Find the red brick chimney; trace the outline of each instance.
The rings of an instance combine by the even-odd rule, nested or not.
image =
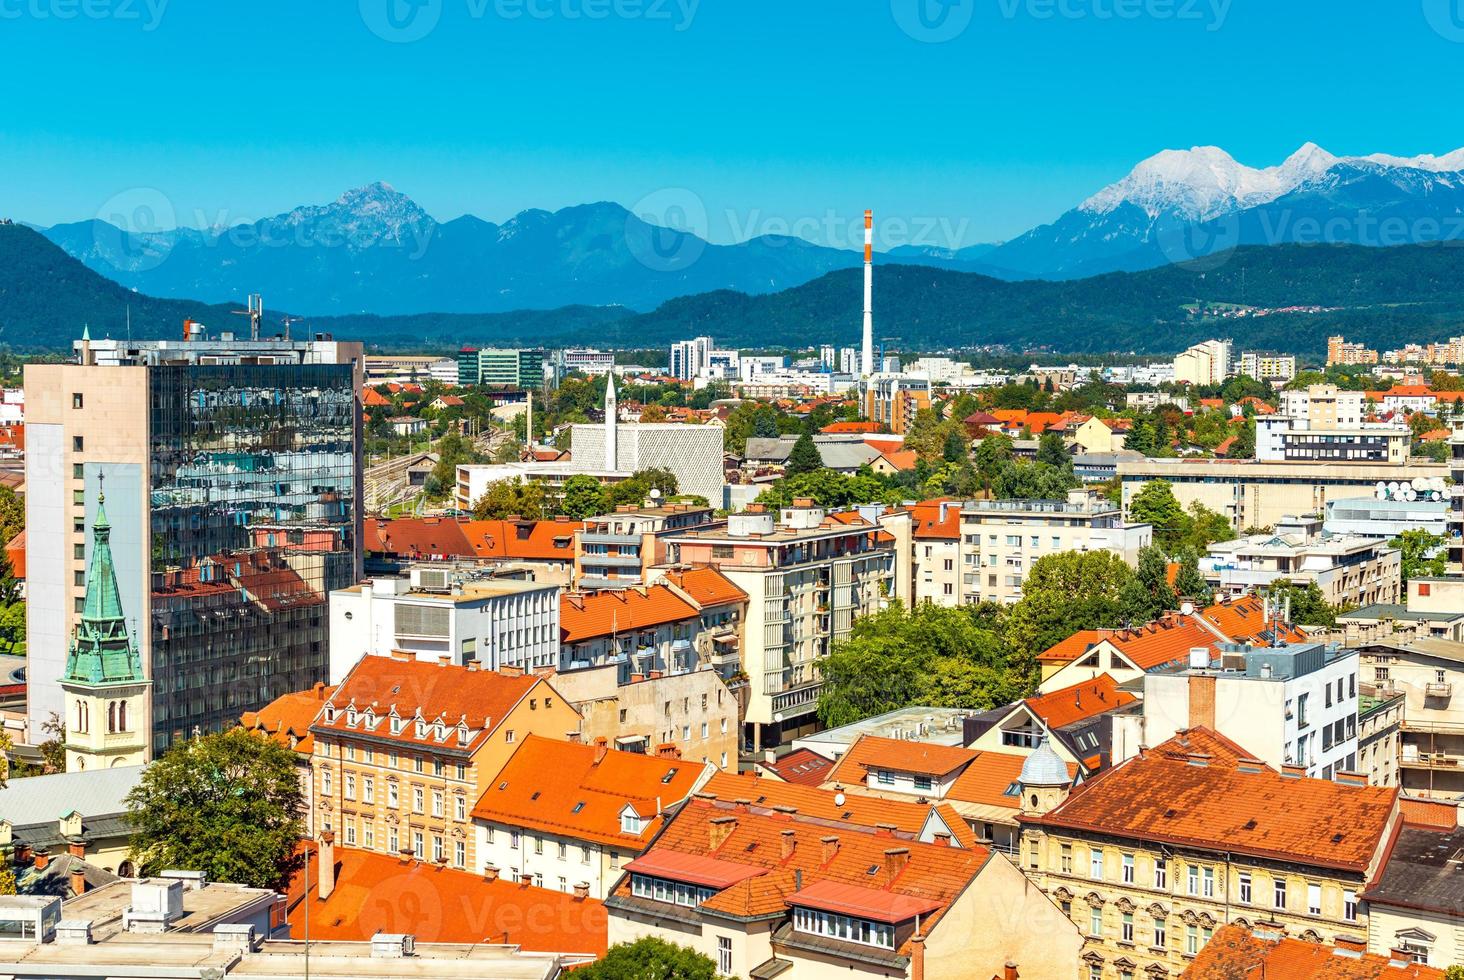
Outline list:
[[[925,937],[917,930],[916,934],[911,937],[910,944],[910,980],[925,980]]]
[[[717,850],[735,831],[739,821],[734,817],[724,816],[710,818],[709,823],[709,845],[711,850]]]
[[[598,766],[604,759],[608,752],[608,746],[606,738],[600,737],[595,740],[594,745],[595,750],[593,760],[593,765]]]
[[[318,847],[318,859],[317,886],[319,898],[323,901],[329,898],[334,889],[335,877],[334,835],[333,831],[324,831],[321,835]]]
[[[1018,980],[1019,975],[1016,963],[1009,960],[1004,965],[1003,980]]]
[[[484,881],[491,882],[498,880],[500,869],[493,865],[488,865],[484,868],[483,875]]]
[[[576,900],[581,900],[588,899],[589,895],[589,886],[587,882],[579,882],[574,885],[573,893]]]
[[[46,853],[40,853],[35,856],[34,863],[35,870],[39,871],[43,871],[48,867],[50,855]]]
[[[796,832],[790,829],[781,831],[780,836],[780,842],[781,860],[787,860],[792,856],[796,848]]]
[[[821,863],[825,865],[829,864],[837,854],[839,850],[840,842],[838,836],[830,835],[821,838],[822,848],[822,858]]]
[[[87,842],[83,839],[79,839],[73,838],[68,841],[68,849],[71,856],[80,859],[84,859],[86,855],[86,846]]]
[[[886,849],[884,853],[884,861],[885,869],[891,878],[897,876],[905,867],[908,863],[911,851],[906,847]]]
[[[70,876],[71,884],[71,890],[74,895],[80,895],[84,893],[86,889],[86,880],[84,872],[81,868],[76,867],[71,870]]]

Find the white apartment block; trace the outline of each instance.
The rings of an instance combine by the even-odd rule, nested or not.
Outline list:
[[[557,666],[560,641],[560,586],[513,580],[465,580],[459,572],[444,569],[412,568],[408,577],[381,577],[329,593],[330,638],[329,683],[338,684],[363,655],[390,656],[396,651],[408,653],[420,661],[445,661],[461,667],[475,660],[490,671],[509,666],[524,669]]]
[[[1387,427],[1375,424],[1364,427],[1313,427],[1304,418],[1285,415],[1271,415],[1256,417],[1256,443],[1255,460],[1265,462],[1294,462],[1298,461],[1387,463],[1400,464],[1408,462],[1412,441],[1411,431],[1404,427]]]
[[[964,602],[995,601],[1012,604],[1021,598],[1023,582],[1034,564],[1043,556],[1072,551],[1111,551],[1132,566],[1136,566],[1139,551],[1153,542],[1151,525],[1125,523],[1119,506],[1085,490],[1073,490],[1065,500],[987,500],[967,502],[960,515],[962,594]]]
[[[1202,725],[1244,745],[1254,757],[1278,769],[1284,765],[1305,766],[1307,776],[1331,780],[1337,772],[1355,772],[1358,764],[1358,651],[1317,642],[1276,647],[1223,646],[1216,660],[1208,647],[1196,651],[1188,668],[1144,673],[1143,744],[1161,744],[1185,729]]]
[[[1230,340],[1207,340],[1191,347],[1174,358],[1174,381],[1194,385],[1208,385],[1222,383],[1232,372],[1232,345]]]
[[[1366,392],[1340,389],[1333,384],[1317,384],[1302,389],[1286,390],[1281,393],[1280,415],[1303,421],[1308,429],[1357,429],[1362,427],[1366,414],[1365,408]]]
[[[709,357],[714,345],[711,337],[698,337],[693,339],[675,343],[670,347],[668,366],[668,372],[671,376],[684,380],[695,378],[705,368],[709,365]]]
[[[1241,354],[1238,373],[1260,380],[1281,384],[1289,383],[1296,375],[1296,359],[1294,355],[1290,355],[1267,352],[1248,351]]]
[[[1401,589],[1401,554],[1384,539],[1354,535],[1321,535],[1321,518],[1311,518],[1278,524],[1275,531],[1214,543],[1200,560],[1198,569],[1218,594],[1236,597],[1266,588],[1282,578],[1300,586],[1315,582],[1328,604],[1359,606],[1398,602]]]
[[[587,375],[612,374],[615,366],[614,356],[612,352],[586,348],[571,348],[560,351],[560,364],[564,372],[579,372]]]

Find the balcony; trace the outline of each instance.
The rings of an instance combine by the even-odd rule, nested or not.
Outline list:
[[[641,559],[637,556],[610,555],[600,554],[583,554],[580,559],[582,565],[588,567],[633,568],[641,568]]]
[[[1464,756],[1436,752],[1413,755],[1405,754],[1400,760],[1400,765],[1405,768],[1431,770],[1464,770]]]
[[[622,546],[632,546],[639,547],[643,542],[640,535],[618,534],[606,532],[596,532],[582,531],[580,535],[582,545],[598,544]]]
[[[1442,683],[1430,683],[1425,686],[1425,694],[1426,698],[1447,700],[1451,698],[1452,687],[1451,683],[1444,682]]]

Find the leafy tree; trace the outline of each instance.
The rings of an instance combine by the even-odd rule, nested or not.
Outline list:
[[[16,876],[8,860],[0,861],[0,896],[14,896],[17,891],[17,883]],[[0,786],[5,785],[0,780]]]
[[[129,819],[135,829],[130,852],[145,876],[173,868],[205,871],[208,879],[282,891],[302,863],[296,846],[305,833],[303,797],[293,751],[276,742],[237,728],[224,732],[201,735],[183,743],[153,762],[128,796]]]
[[[874,503],[898,504],[905,496],[896,488],[879,477],[864,471],[854,475],[845,475],[826,468],[778,480],[760,494],[757,501],[771,507],[788,507],[794,499],[809,498],[818,506],[830,509],[840,509],[859,504]]]
[[[1445,970],[1444,975],[1445,980],[1464,980],[1464,965],[1451,965]]]
[[[43,732],[49,736],[38,747],[42,757],[43,771],[47,773],[63,772],[66,768],[64,741],[65,737],[65,727],[59,714],[53,711],[42,725]]]
[[[993,477],[991,487],[993,494],[1000,499],[1064,499],[1067,491],[1082,485],[1069,466],[1059,467],[1040,462],[1017,461],[1013,460],[1003,465]]]
[[[26,605],[21,602],[13,602],[0,611],[0,639],[5,645],[7,652],[12,652],[22,643],[26,641]]]
[[[794,476],[815,471],[823,468],[823,462],[819,451],[811,436],[805,432],[796,440],[788,458],[785,468],[785,475]]]
[[[1146,456],[1153,456],[1157,454],[1158,444],[1154,429],[1151,423],[1145,420],[1141,420],[1136,422],[1125,439],[1124,448],[1140,453]]]
[[[1432,534],[1422,527],[1404,531],[1389,544],[1401,551],[1401,578],[1404,585],[1415,577],[1434,577],[1443,575],[1446,570],[1446,555],[1442,547],[1445,541],[1444,537]]]
[[[1226,452],[1226,457],[1234,459],[1254,459],[1256,450],[1256,424],[1253,417],[1248,417],[1243,420],[1235,439]]]
[[[1036,458],[1037,462],[1060,468],[1071,465],[1072,459],[1060,436],[1055,433],[1046,433],[1040,438]]]
[[[1200,606],[1207,606],[1212,602],[1213,593],[1205,579],[1198,569],[1198,555],[1193,549],[1185,548],[1176,557],[1179,567],[1174,584],[1174,591],[1180,596],[1189,598]]]
[[[566,481],[563,490],[562,509],[565,514],[573,519],[580,520],[608,512],[607,497],[603,486],[594,478],[586,474],[576,474]]]
[[[958,462],[970,460],[969,443],[962,430],[953,426],[946,436],[942,454],[943,458],[948,462]]]
[[[658,423],[667,421],[668,417],[666,410],[662,405],[653,403],[644,406],[640,414],[639,419],[640,423]]]
[[[978,473],[988,482],[993,479],[1002,466],[1013,459],[1013,441],[1004,434],[994,433],[983,438],[977,445],[973,455]]]
[[[651,468],[634,472],[630,478],[610,486],[607,490],[609,509],[624,505],[643,505],[651,496],[651,490],[658,490],[663,501],[676,495],[679,488],[677,479],[673,473],[663,468]]]
[[[473,514],[476,519],[482,520],[503,519],[516,515],[528,520],[541,520],[544,516],[544,495],[542,486],[533,481],[525,482],[518,479],[498,481],[490,485],[487,491],[473,504]]]
[[[1007,623],[1006,634],[1016,656],[1033,657],[1081,629],[1118,627],[1122,622],[1121,593],[1134,576],[1132,570],[1116,555],[1107,551],[1065,552],[1044,556],[1034,563],[1023,585],[1023,598],[1012,607]]]
[[[1177,500],[1169,483],[1161,479],[1147,482],[1131,500],[1129,510],[1131,520],[1138,523],[1147,523],[1153,526],[1153,543],[1166,552],[1174,551],[1192,529],[1192,520]]]
[[[1278,579],[1265,591],[1274,600],[1280,601],[1289,598],[1291,621],[1298,626],[1317,626],[1335,628],[1338,610],[1327,603],[1316,582],[1309,582],[1304,586],[1293,583],[1286,579]]]
[[[1149,599],[1151,606],[1149,619],[1154,619],[1160,612],[1177,608],[1177,597],[1168,580],[1168,559],[1164,552],[1152,545],[1140,550],[1135,578],[1142,587]]]
[[[753,420],[754,434],[760,438],[777,438],[780,434],[778,422],[779,413],[770,405],[761,405],[754,409]]]
[[[1233,540],[1237,535],[1229,520],[1221,514],[1206,507],[1198,501],[1193,501],[1188,511],[1189,525],[1182,539],[1182,545],[1198,553],[1206,551],[1210,545],[1217,542]]]
[[[577,977],[586,980],[714,980],[717,974],[716,964],[708,957],[691,948],[648,936],[629,943],[622,943],[612,946],[602,958],[575,971]]]
[[[11,488],[0,486],[0,547],[7,543],[25,527],[24,502]]]

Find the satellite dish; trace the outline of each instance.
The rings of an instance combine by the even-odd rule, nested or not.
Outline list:
[[[1418,492],[1411,488],[1405,491],[1404,497],[1408,501],[1415,501],[1418,496]]]
[[[846,799],[845,795],[841,792],[837,792],[834,797],[834,802],[837,807],[841,807],[845,805]]]
[[[659,488],[651,488],[649,495],[653,500],[658,500],[661,498],[662,494]]]
[[[1411,482],[1412,489],[1421,491],[1427,489],[1427,480],[1423,477],[1416,477]]]

